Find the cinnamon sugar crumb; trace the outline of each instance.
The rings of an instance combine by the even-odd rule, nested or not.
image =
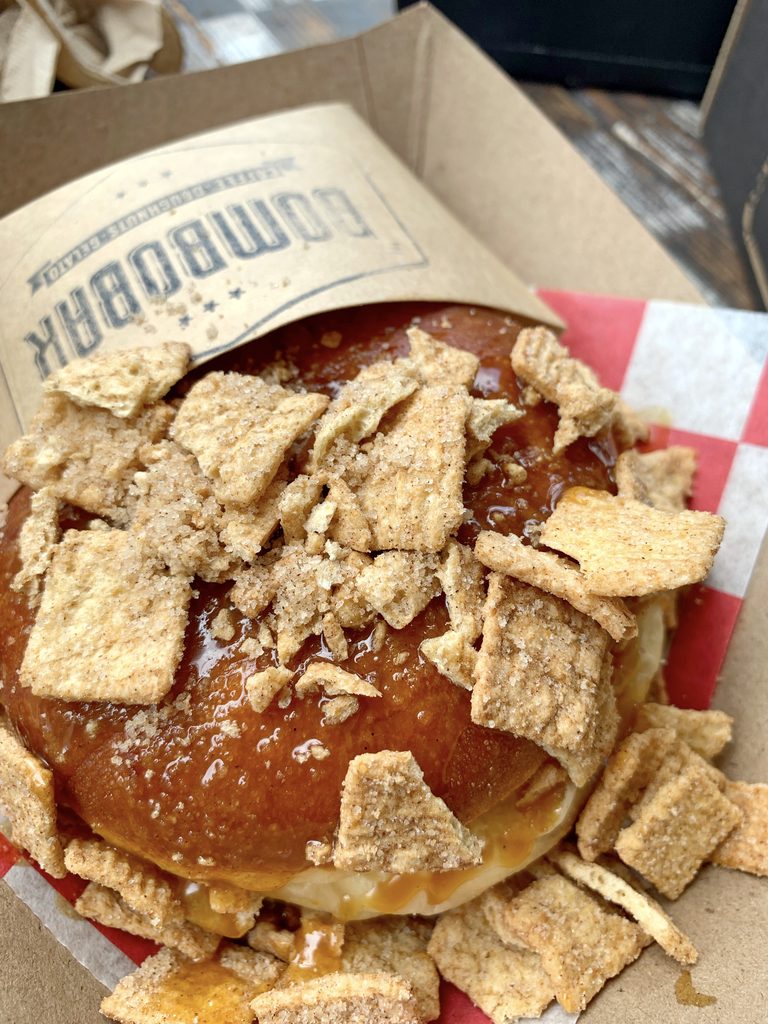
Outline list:
[[[642,454],[633,449],[626,451],[619,455],[615,469],[618,496],[636,499],[659,509],[670,511],[683,511],[692,492],[698,454],[690,447],[672,446],[663,450]]]
[[[463,635],[452,630],[442,636],[422,641],[420,649],[426,658],[433,663],[440,673],[462,688],[471,690],[474,684],[474,674],[477,668],[478,653]]]
[[[469,548],[451,539],[442,553],[440,563],[437,569],[437,577],[443,589],[452,629],[464,636],[472,644],[482,632],[482,618],[485,595],[485,573],[481,563]]]
[[[257,713],[263,713],[278,693],[293,677],[292,671],[282,667],[270,667],[252,675],[246,681],[246,691],[252,707]]]
[[[366,680],[335,665],[324,661],[316,661],[309,665],[296,683],[294,688],[298,697],[303,698],[321,688],[330,696],[348,695],[374,697],[380,697],[382,693],[378,689]]]
[[[211,622],[210,629],[211,635],[216,639],[226,642],[231,641],[235,635],[235,628],[230,610],[226,608],[221,608]],[[241,646],[241,650],[245,648],[246,640]]]
[[[356,444],[376,431],[385,413],[413,393],[418,386],[418,382],[404,370],[392,363],[378,362],[361,370],[354,379],[345,384],[336,399],[332,402],[317,429],[312,459],[315,467],[328,466],[329,455],[341,439]]]
[[[357,712],[359,708],[359,700],[353,695],[349,695],[341,694],[324,702],[322,706],[323,713],[322,724],[337,725],[345,721]]]

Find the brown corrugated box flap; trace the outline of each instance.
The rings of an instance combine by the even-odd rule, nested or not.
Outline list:
[[[490,62],[431,9],[417,8],[360,38],[242,66],[112,90],[92,91],[0,108],[0,212],[6,212],[67,180],[142,149],[241,118],[308,102],[339,100],[351,103],[446,203],[525,279],[540,285],[701,302],[701,297],[677,266],[555,130]],[[763,1020],[766,991],[765,922],[768,917],[768,889],[754,878],[711,868],[675,906],[675,915],[704,952],[694,974],[696,984],[719,1001],[705,1009],[678,1006],[674,999],[675,966],[652,950],[605,989],[583,1016],[592,1024],[660,1020],[714,1024]],[[0,884],[0,922],[4,945],[0,968],[0,1020],[13,1024],[98,1024],[97,1001],[101,987],[34,921],[26,908],[15,905]],[[768,779],[765,727],[768,717],[765,666],[768,662],[768,551],[764,550],[730,649],[716,703],[738,715],[739,729],[728,767],[733,776],[753,781]]]

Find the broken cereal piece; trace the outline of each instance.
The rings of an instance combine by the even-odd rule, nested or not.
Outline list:
[[[282,466],[254,507],[239,508],[231,505],[224,509],[221,516],[220,539],[226,551],[248,563],[253,563],[276,529],[279,522],[279,503],[287,483],[287,468]]]
[[[579,570],[562,557],[525,545],[514,534],[506,536],[488,531],[481,531],[476,542],[475,555],[488,568],[504,573],[565,600],[575,608],[594,619],[618,642],[637,635],[637,621],[623,601],[617,598],[602,598],[590,593]]]
[[[339,831],[334,854],[334,865],[338,868],[361,871],[374,869],[396,873],[412,873],[418,871],[446,871],[481,863],[484,842],[463,826],[441,799],[434,795],[424,781],[423,773],[410,752],[381,751],[374,754],[358,755],[350,761],[342,790]]]
[[[254,994],[259,994],[271,988],[279,979],[283,971],[283,965],[273,956],[261,951],[253,950],[233,943],[224,942],[219,949],[217,957],[219,964],[250,984]]]
[[[306,537],[305,523],[314,506],[318,503],[324,487],[321,477],[315,476],[300,475],[288,483],[278,500],[279,519],[286,543],[291,544],[303,541]]]
[[[61,500],[122,525],[130,518],[126,505],[129,488],[135,472],[141,468],[141,452],[145,446],[162,439],[174,414],[174,409],[162,403],[147,408],[136,417],[121,420],[105,410],[79,407],[63,396],[47,395],[31,422],[29,432],[16,440],[7,448],[2,460],[3,469],[10,476],[36,490],[47,488],[50,493]]]
[[[463,635],[454,631],[449,631],[441,636],[422,641],[420,649],[424,656],[445,676],[453,683],[470,691],[474,684],[474,675],[477,665],[478,653]]]
[[[372,441],[366,475],[357,491],[360,506],[370,525],[375,550],[396,549],[435,552],[442,550],[451,534],[460,525],[464,512],[462,493],[465,464],[465,426],[470,400],[464,388],[452,386],[422,387],[397,409],[386,431],[378,434]]]
[[[212,482],[215,495],[221,503],[242,506],[255,502],[264,494],[294,441],[309,428],[327,407],[329,399],[321,394],[291,392],[277,385],[266,384],[261,378],[234,373],[211,372],[197,382],[190,390],[179,408],[171,433],[176,441],[195,455],[203,471]]]
[[[198,576],[214,582],[226,575],[232,566],[233,560],[221,547],[218,531],[222,509],[213,495],[210,481],[203,475],[194,457],[171,441],[163,441],[146,449],[142,456],[146,469],[135,474],[131,488],[135,509],[129,530],[148,558],[153,558],[165,564],[174,575]]]
[[[634,499],[615,497],[606,492],[575,486],[563,494],[554,512],[544,524],[541,535],[541,543],[570,555],[578,561],[587,589],[594,594],[609,596],[641,596],[698,582],[709,572],[724,531],[724,519],[706,512],[686,511],[675,513],[658,510]]]
[[[475,556],[471,549],[451,539],[446,546],[437,569],[437,578],[444,592],[452,629],[461,634],[472,644],[482,632],[482,618],[485,595],[484,583],[485,575],[482,565]]]
[[[742,820],[724,841],[711,853],[710,860],[716,864],[762,876],[768,876],[768,784],[755,784],[727,781],[725,795],[743,814]]]
[[[287,668],[279,667],[269,667],[247,678],[245,685],[248,698],[253,709],[258,713],[264,712],[281,689],[289,683],[293,676],[293,672]]]
[[[524,415],[523,411],[504,399],[480,399],[472,398],[467,423],[468,440],[467,445],[467,461],[472,460],[483,454],[491,443],[495,432],[501,427],[517,421]]]
[[[468,389],[472,386],[480,361],[473,353],[439,341],[431,335],[416,326],[410,328],[406,331],[410,344],[409,356],[394,364],[412,369],[423,383],[429,385],[460,385]]]
[[[349,653],[349,646],[343,630],[337,618],[332,612],[328,612],[323,616],[322,625],[324,641],[330,653],[335,661],[345,661]]]
[[[337,666],[325,661],[317,661],[310,664],[296,683],[295,687],[296,695],[302,698],[322,687],[325,693],[330,696],[348,695],[374,697],[380,697],[381,693],[375,686],[359,676],[344,670]]]
[[[698,953],[692,942],[674,923],[657,902],[611,871],[600,865],[586,862],[567,850],[554,850],[547,857],[570,878],[596,892],[605,899],[619,906],[635,919],[645,933],[655,940],[667,953],[682,964],[695,964],[698,958]]]
[[[559,423],[552,449],[556,455],[580,436],[591,437],[610,423],[618,396],[608,389],[601,387],[595,374],[587,365],[570,356],[567,349],[560,344],[552,331],[542,326],[524,329],[519,333],[511,354],[512,366],[518,377],[535,388],[547,400],[556,404],[559,410]]]
[[[431,930],[406,917],[385,917],[369,921],[354,921],[346,923],[341,961],[343,971],[350,974],[388,973],[403,979],[410,984],[415,999],[418,1019],[426,1022],[434,1020],[440,1015],[439,976],[433,960],[426,952],[427,943]]]
[[[629,816],[633,821],[642,814],[646,804],[652,800],[660,788],[669,781],[680,776],[689,769],[695,769],[705,775],[720,791],[724,792],[727,780],[722,772],[695,752],[690,746],[674,734],[674,738],[665,756],[640,797],[629,809]]]
[[[317,866],[323,866],[331,863],[333,856],[333,847],[331,842],[323,840],[311,840],[306,843],[305,853],[306,859],[311,863]]]
[[[280,965],[272,959],[245,949],[227,946],[219,960],[202,963],[192,962],[177,952],[167,948],[148,958],[136,971],[120,981],[113,993],[101,1002],[101,1013],[122,1024],[182,1024],[194,1020],[199,1024],[251,1024],[253,1017],[250,1007],[251,999],[273,985],[280,972]]]
[[[8,815],[11,841],[30,854],[52,877],[61,878],[66,874],[61,844],[57,829],[57,821],[52,772],[43,766],[37,757],[27,750],[6,724],[0,718],[0,803]]]
[[[710,760],[717,756],[731,739],[733,718],[722,711],[712,710],[703,711],[682,709],[673,706],[653,703],[648,703],[640,706],[636,715],[635,729],[639,732],[649,729],[662,728],[671,729],[693,750],[705,759]]]
[[[515,806],[520,809],[524,809],[533,805],[546,795],[561,787],[564,789],[568,781],[567,774],[560,764],[550,761],[544,763],[530,781],[523,794],[516,802]]]
[[[358,628],[371,621],[375,614],[355,585],[361,571],[372,563],[370,557],[362,553],[345,550],[327,541],[314,577],[320,590],[314,596],[324,616],[327,612],[333,614],[341,628]],[[322,618],[318,621],[312,619],[312,628],[319,633],[322,629]],[[312,612],[311,604],[306,604],[305,615]],[[279,600],[275,606],[279,613],[280,607]]]
[[[625,402],[619,394],[616,401],[611,424],[615,438],[622,449],[632,448],[640,442],[648,440],[650,433],[650,427],[643,415],[635,410]]]
[[[247,914],[254,915],[259,912],[262,902],[262,898],[254,893],[236,886],[225,885],[210,885],[207,891],[210,908],[216,913],[227,914]]]
[[[106,887],[90,881],[75,903],[75,909],[81,916],[94,920],[107,927],[119,928],[129,933],[146,938],[177,950],[194,961],[209,960],[214,954],[221,940],[221,936],[210,933],[189,922],[170,922],[164,925],[156,925],[149,918],[131,909],[117,893]]]
[[[535,879],[557,874],[556,869],[545,860],[541,859],[528,866],[525,871],[510,876],[485,891],[474,901],[482,911],[494,935],[508,947],[525,951],[536,957],[522,941],[511,935],[503,922],[510,901],[521,892]]]
[[[600,780],[590,796],[576,823],[579,851],[584,860],[592,861],[612,848],[629,810],[649,783],[673,747],[674,735],[671,730],[654,728],[642,733],[633,733],[624,740],[610,757]]]
[[[142,407],[156,402],[186,373],[191,353],[189,346],[182,343],[169,342],[153,346],[141,347],[96,355],[70,364],[51,374],[43,383],[43,390],[49,393],[65,395],[78,405],[100,407],[121,418],[128,418],[136,415]]]
[[[402,629],[420,613],[439,592],[440,588],[437,577],[438,563],[436,556],[414,552],[396,551],[387,551],[380,555],[367,567],[362,570],[357,580],[357,587],[371,608],[380,613],[387,623],[396,629]]]
[[[562,763],[577,786],[585,784],[612,748],[618,724],[610,681],[610,657],[608,653],[609,635],[593,620],[560,599],[494,572],[490,577],[481,650],[479,654],[471,705],[471,718],[476,724],[503,730],[534,741]]]
[[[21,567],[11,583],[13,590],[24,592],[31,606],[37,606],[44,578],[52,559],[55,547],[60,538],[59,515],[61,502],[45,487],[31,496],[30,511],[22,526],[19,536],[18,544]]]
[[[295,933],[286,929],[278,929],[270,921],[258,921],[248,933],[246,937],[249,947],[256,951],[268,953],[285,963],[289,962],[295,950]]]
[[[361,552],[370,551],[372,544],[372,535],[368,522],[361,509],[357,497],[350,487],[341,479],[335,478],[329,481],[328,499],[335,504],[335,514],[327,532],[328,537],[333,541],[345,547]]]
[[[331,1024],[337,1022],[348,1024],[420,1024],[416,1003],[409,984],[404,980],[385,973],[354,975],[334,972],[303,984],[269,992],[259,996],[251,1003],[252,1014],[258,1018],[259,1024]]]
[[[693,480],[696,469],[697,455],[694,449],[680,446],[673,446],[666,449],[643,454],[631,449],[622,453],[617,460],[615,470],[619,496],[638,500],[659,509],[671,512],[679,512],[684,510],[692,492]]]
[[[636,924],[613,912],[562,876],[553,875],[537,880],[511,899],[502,914],[495,917],[503,941],[521,942],[540,955],[542,966],[551,980],[558,1001],[566,1011],[573,1013],[582,1011],[608,980],[637,958],[646,944],[643,932]]]
[[[418,381],[403,369],[392,363],[380,362],[362,369],[355,378],[344,385],[336,399],[330,404],[317,429],[312,458],[314,467],[321,466],[338,440],[343,439],[357,443],[375,432],[382,418],[387,411],[411,395],[418,388]]]
[[[31,687],[33,694],[67,700],[106,700],[128,704],[153,704],[170,690],[183,647],[191,589],[186,579],[161,573],[155,565],[144,561],[131,534],[118,530],[101,531],[68,531],[55,551],[37,618],[31,631],[20,673],[20,683]]]
[[[442,976],[463,991],[496,1024],[507,1024],[520,1018],[538,1017],[554,998],[554,988],[536,953],[518,945],[510,946],[502,941],[488,923],[480,900],[475,900],[440,916],[435,926],[427,950],[435,961]]]
[[[159,869],[124,851],[116,849],[100,839],[73,839],[67,844],[64,859],[67,870],[89,881],[98,883],[118,893],[128,907],[137,913],[148,918],[151,924],[159,926],[183,920],[182,905],[175,895],[169,880]]]
[[[676,899],[693,879],[703,863],[715,849],[742,821],[743,816],[738,807],[722,794],[706,773],[696,767],[690,767],[665,783],[642,808],[642,812],[632,824],[620,832],[614,848],[624,863],[636,870],[669,899]]]

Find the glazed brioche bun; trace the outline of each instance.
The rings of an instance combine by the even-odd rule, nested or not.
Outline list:
[[[403,630],[388,629],[381,645],[373,623],[346,632],[350,653],[340,666],[375,683],[381,698],[360,697],[358,712],[336,726],[324,722],[322,694],[273,703],[257,716],[248,700],[244,681],[274,661],[272,651],[259,649],[259,623],[233,608],[228,596],[231,584],[196,581],[183,654],[171,692],[155,707],[68,702],[34,696],[17,679],[35,612],[10,584],[19,567],[18,534],[29,508],[29,493],[23,489],[14,496],[0,550],[0,599],[5,610],[0,647],[0,704],[26,744],[54,770],[57,803],[71,812],[70,828],[91,831],[177,876],[179,889],[193,895],[204,884],[242,888],[350,919],[388,913],[435,914],[465,901],[543,854],[568,830],[587,792],[551,770],[556,763],[533,743],[470,721],[470,693],[446,679],[420,652],[421,641],[444,633],[449,621],[441,595]],[[521,401],[508,356],[520,326],[501,314],[464,308],[392,305],[320,315],[277,332],[203,367],[255,373],[268,364],[310,389],[336,395],[340,384],[370,363],[407,354],[406,326],[418,315],[422,328],[454,346],[473,350],[481,359],[475,395]],[[338,824],[341,787],[352,757],[382,750],[411,750],[430,788],[462,822],[487,840],[483,864],[460,871],[397,876],[311,865],[306,856],[307,842],[331,842]],[[498,431],[492,446],[497,455],[514,457],[527,471],[525,482],[510,482],[498,465],[463,492],[469,513],[458,537],[470,545],[481,528],[531,537],[565,487],[575,485],[611,489],[616,449],[610,433],[574,443],[556,457],[551,450],[558,412],[543,401],[527,408],[525,418]],[[640,635],[615,656],[614,686],[625,713],[645,695],[662,657],[664,622],[650,602],[640,616]],[[321,638],[311,636],[288,664],[296,672],[329,653]],[[63,526],[85,528],[89,517],[67,508]],[[221,609],[228,609],[231,634],[225,639],[214,623]],[[555,782],[526,799],[548,769]],[[318,745],[328,752],[320,759],[311,754]],[[294,452],[298,465],[307,452]]]

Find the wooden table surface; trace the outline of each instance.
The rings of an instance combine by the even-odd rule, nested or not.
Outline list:
[[[560,86],[522,83],[527,94],[560,129],[637,216],[685,268],[709,302],[743,308],[757,308],[744,268],[736,251],[700,137],[699,105],[689,101],[591,89],[566,90]],[[392,16],[393,0],[167,0],[179,25],[185,46],[185,70],[196,70],[255,58],[352,35]]]

